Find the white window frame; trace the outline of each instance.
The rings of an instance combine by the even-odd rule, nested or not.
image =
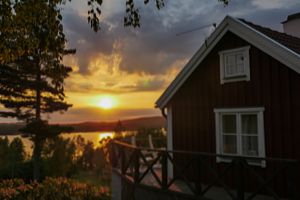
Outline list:
[[[240,116],[244,114],[255,114],[257,115],[258,137],[258,156],[254,156],[256,157],[265,158],[265,148],[264,125],[264,115],[263,117],[264,108],[262,107],[253,107],[249,108],[220,108],[214,109],[215,117],[216,140],[216,153],[219,154],[232,156],[236,156],[251,157],[252,156],[244,155],[242,153],[241,130],[241,118]],[[237,154],[227,154],[223,152],[223,148],[222,127],[222,115],[224,115],[225,114],[234,114],[238,117],[236,122],[237,128]],[[250,160],[248,163],[252,165],[258,165],[256,166],[266,167],[266,162],[264,161],[258,162],[254,162]],[[217,157],[217,162],[231,162],[231,158],[225,158]]]
[[[220,62],[220,80],[221,84],[223,84],[229,82],[246,81],[250,81],[250,63],[249,54],[250,46],[246,46],[244,47],[238,48],[221,51],[219,52]],[[244,62],[244,73],[242,74],[230,75],[226,75],[226,65],[225,67],[226,62],[225,60],[226,56],[233,54],[239,54],[241,53],[243,54]]]

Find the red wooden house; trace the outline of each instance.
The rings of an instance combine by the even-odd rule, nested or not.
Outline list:
[[[269,157],[300,160],[300,37],[300,32],[289,34],[276,31],[252,23],[244,20],[227,16],[205,42],[156,102],[156,106],[161,109],[163,113],[167,113],[168,133],[168,149],[203,152],[221,155],[263,158]],[[255,167],[261,173],[271,172],[275,167],[264,160],[253,160],[249,159],[248,164]],[[233,159],[226,157],[216,157],[215,165],[224,166]],[[299,14],[291,16],[284,23],[286,27],[290,20],[291,22],[299,21]]]

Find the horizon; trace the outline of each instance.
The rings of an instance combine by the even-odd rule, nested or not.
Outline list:
[[[144,119],[156,118],[160,118],[165,119],[162,115],[154,115],[150,116],[151,115],[147,116],[141,116],[125,118],[121,119],[105,120],[101,121],[97,120],[85,121],[72,122],[60,123],[55,123],[53,122],[48,124],[55,125],[74,125],[88,123],[117,123],[119,121],[123,122],[124,121],[132,121]],[[0,125],[3,124],[3,125],[6,124],[8,125],[13,124],[24,124],[26,123],[21,121],[7,122],[1,122],[0,120]]]
[[[205,0],[190,0],[183,3],[169,0],[161,11],[156,10],[154,4],[144,6],[142,1],[136,2],[141,12],[141,28],[136,29],[123,27],[122,20],[124,16],[124,6],[117,0],[103,1],[100,23],[102,28],[97,34],[93,32],[86,21],[87,6],[81,1],[73,1],[62,7],[64,32],[68,41],[67,48],[76,48],[76,55],[64,57],[64,64],[73,67],[73,72],[66,80],[65,89],[66,101],[74,106],[63,114],[57,113],[43,116],[51,123],[80,123],[86,121],[109,121],[132,118],[152,116],[162,116],[159,108],[154,108],[155,102],[202,44],[207,37],[213,32],[213,26],[176,37],[176,33],[181,33],[205,25],[215,23],[219,24],[226,15],[242,18],[252,22],[275,30],[282,31],[281,22],[285,20],[288,15],[300,11],[300,2],[296,0],[288,0],[283,2],[279,0],[256,0],[230,1],[228,7],[217,1]],[[0,123],[11,122],[17,121],[9,118],[0,118]]]

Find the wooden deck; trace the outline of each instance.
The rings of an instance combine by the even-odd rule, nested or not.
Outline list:
[[[145,200],[150,199],[173,199],[188,200],[192,199],[215,200],[269,200],[273,199],[280,200],[284,199],[299,200],[298,185],[299,187],[299,180],[297,176],[299,169],[298,161],[269,158],[254,158],[232,157],[232,162],[227,164],[226,168],[220,171],[215,165],[211,165],[207,158],[214,159],[223,155],[215,155],[203,153],[175,151],[156,150],[144,148],[140,148],[119,142],[113,142],[110,146],[110,157],[115,177],[113,183],[113,191],[119,191],[119,194],[114,193],[118,200],[137,199]],[[248,164],[248,159],[253,160],[261,159],[268,164],[274,162],[280,164],[276,173],[262,176],[255,171],[256,168]],[[184,166],[180,168],[172,157],[180,153],[185,159]],[[286,181],[286,187],[278,191],[276,188],[276,181]],[[225,178],[228,174],[231,176],[235,174],[234,183],[228,183]],[[174,176],[168,173],[168,165],[172,165],[174,169]],[[155,152],[151,160],[144,156],[150,152]],[[191,174],[192,171],[194,175],[192,182],[186,174]],[[255,180],[256,185],[249,184],[251,178]],[[197,167],[189,168],[196,160]]]
[[[232,200],[232,198],[223,188],[214,186],[214,187],[203,196],[202,199],[213,200]],[[120,170],[117,174],[115,170],[115,173],[111,173],[113,174],[112,183],[113,193],[112,197],[113,196],[112,200],[121,200],[121,194],[122,186],[121,181]],[[188,188],[184,182],[180,181],[175,181],[169,188],[169,190],[175,193],[180,193],[189,195],[193,195],[192,191]],[[139,200],[147,200],[158,199],[159,193],[155,192],[152,195],[148,192],[146,193],[142,191],[138,191],[135,199]],[[159,189],[160,187],[159,185],[153,176],[149,173],[142,182],[143,185],[156,188]],[[274,200],[274,198],[270,196],[264,195],[259,195],[252,199],[255,200]],[[160,178],[161,176],[160,169],[156,169],[155,171]],[[245,193],[245,199],[248,199],[251,195],[250,193]],[[202,184],[202,187],[206,187],[208,185]],[[128,181],[132,178],[128,177]],[[236,192],[232,190],[232,194]],[[286,198],[281,198],[281,200],[283,200]]]

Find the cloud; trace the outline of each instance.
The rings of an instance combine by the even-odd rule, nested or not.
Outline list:
[[[156,75],[165,73],[179,60],[185,59],[191,57],[204,40],[211,33],[211,28],[206,28],[190,34],[176,37],[177,33],[221,21],[227,14],[239,17],[252,19],[256,16],[262,16],[254,22],[266,21],[264,16],[269,16],[267,22],[273,25],[275,22],[271,20],[274,16],[273,11],[281,7],[285,9],[285,15],[291,7],[299,5],[298,0],[287,0],[285,4],[278,0],[256,0],[248,1],[234,0],[230,1],[229,6],[225,6],[216,0],[204,0],[166,1],[166,7],[157,12],[154,5],[144,6],[142,1],[137,1],[137,6],[140,10],[142,28],[138,29],[128,28],[123,27],[122,21],[125,11],[123,7],[119,1],[114,0],[107,3],[102,8],[103,12],[101,24],[102,30],[98,33],[94,33],[87,23],[86,16],[82,15],[80,11],[70,8],[64,10],[64,26],[70,47],[78,48],[76,58],[78,69],[81,74],[89,74],[94,72],[91,68],[91,64],[95,58],[99,58],[116,53],[120,56],[119,69],[127,73],[135,73]],[[268,11],[263,10],[268,8]]]
[[[300,2],[296,0],[253,0],[252,3],[255,6],[260,9],[281,9],[292,8],[294,6],[299,6],[300,4]]]
[[[165,80],[158,78],[153,78],[147,79],[147,78],[143,80],[139,80],[135,83],[137,84],[129,85],[124,85],[120,87],[128,92],[137,92],[151,91],[155,91],[163,89],[163,86],[165,86]]]
[[[92,60],[97,56],[102,55],[109,55],[113,53],[117,53],[121,55],[120,70],[129,73],[135,73],[158,74],[167,72],[172,65],[179,60],[183,59],[192,54],[196,49],[194,44],[200,44],[206,36],[202,34],[197,38],[193,38],[188,40],[184,37],[176,37],[176,33],[186,28],[191,27],[197,22],[199,18],[204,18],[205,14],[199,15],[197,10],[188,14],[183,14],[177,6],[170,1],[168,5],[168,9],[164,9],[158,12],[152,7],[141,7],[142,20],[141,18],[142,28],[140,29],[124,28],[121,20],[124,14],[124,11],[115,14],[108,17],[104,17],[105,20],[101,22],[102,30],[96,34],[90,29],[86,22],[86,17],[80,15],[80,12],[73,9],[68,9],[64,11],[64,23],[69,46],[77,48],[77,55],[76,55],[79,72],[83,74],[93,73],[90,68]],[[184,10],[189,10],[192,5],[190,0],[183,4]]]
[[[75,56],[77,60],[80,73],[85,74],[89,73],[89,66],[91,62],[100,52],[107,55],[112,54],[114,47],[114,43],[116,42],[116,38],[115,38],[109,34],[113,34],[110,30],[109,32],[110,26],[108,23],[102,22],[102,29],[99,33],[95,33],[89,26],[86,20],[86,17],[80,15],[79,11],[71,9],[66,9],[63,14],[64,14],[63,22],[66,35],[68,40],[68,44],[69,48],[76,48],[76,54]]]
[[[148,108],[153,107],[154,101],[173,79],[202,44],[205,38],[209,36],[213,29],[212,27],[206,28],[180,36],[175,36],[178,33],[214,23],[220,23],[225,16],[229,15],[245,19],[264,26],[270,27],[276,30],[281,30],[281,21],[285,20],[287,15],[300,11],[299,0],[231,0],[227,7],[215,0],[189,0],[181,1],[165,0],[166,5],[161,11],[155,10],[154,0],[147,6],[143,6],[143,1],[136,1],[141,14],[141,29],[123,28],[123,19],[126,7],[118,0],[108,0],[103,3],[101,21],[102,30],[95,34],[90,28],[86,19],[86,11],[81,9],[80,4],[76,5],[77,9],[68,7],[63,11],[64,28],[68,42],[69,48],[77,48],[77,55],[65,58],[65,64],[73,66],[74,71],[67,80],[66,87],[67,95],[76,96],[72,98],[76,107],[88,104],[90,100],[82,102],[75,100],[82,96],[110,94],[117,96],[129,96],[126,100],[126,108],[132,104],[132,96],[139,100],[141,93],[149,93],[146,99]]]

